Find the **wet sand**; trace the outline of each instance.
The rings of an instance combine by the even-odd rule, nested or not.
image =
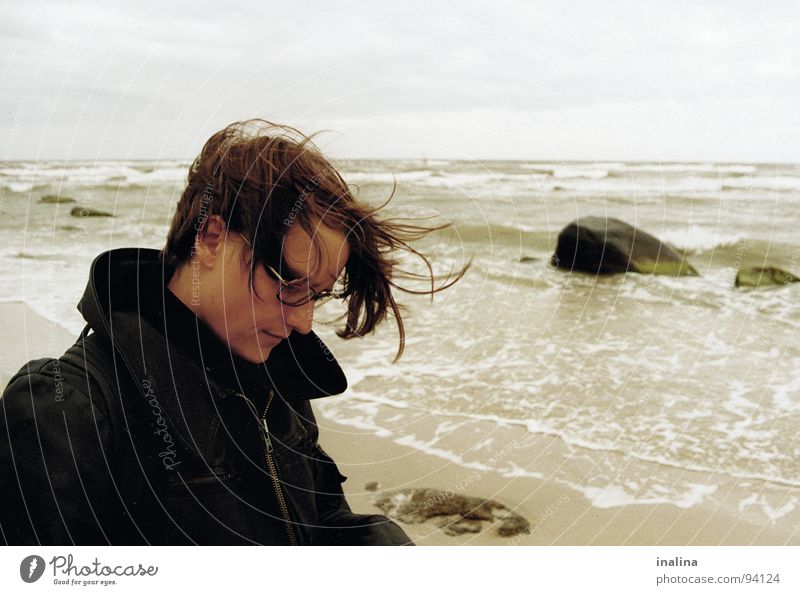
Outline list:
[[[753,524],[749,520],[718,510],[695,506],[685,509],[665,504],[647,505],[639,504],[600,509],[594,507],[581,493],[550,480],[525,477],[506,477],[492,472],[476,471],[373,435],[369,432],[343,426],[318,415],[321,445],[334,459],[347,480],[344,484],[345,493],[353,509],[359,512],[381,512],[373,503],[376,493],[364,488],[371,482],[379,482],[378,492],[412,488],[431,488],[495,500],[524,517],[531,523],[531,534],[503,538],[495,534],[496,525],[485,524],[483,532],[454,536],[446,535],[437,525],[437,519],[431,519],[421,524],[400,524],[418,545],[795,545],[800,544],[800,531],[791,526]]]

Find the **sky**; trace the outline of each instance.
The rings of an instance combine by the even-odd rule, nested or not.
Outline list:
[[[308,133],[323,131],[317,142],[327,154],[342,158],[396,158],[800,162],[800,4],[796,2],[646,2],[428,1],[192,2],[73,2],[28,0],[0,4],[0,159],[191,159],[212,133],[233,121],[257,117],[294,126]]]

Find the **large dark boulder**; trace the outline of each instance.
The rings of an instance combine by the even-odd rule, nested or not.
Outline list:
[[[697,271],[677,252],[653,236],[618,219],[593,216],[587,216],[574,221],[565,227],[559,235],[556,250],[551,259],[551,265],[561,268],[596,274],[606,274],[628,272],[647,274],[677,276],[698,276]]]
[[[738,271],[735,283],[735,287],[757,287],[773,285],[785,285],[800,282],[800,278],[797,277],[788,272],[776,267],[766,266],[768,267],[753,267],[743,268]]]
[[[73,217],[113,217],[113,214],[107,212],[89,208],[85,207],[78,207],[73,208],[70,213]]]

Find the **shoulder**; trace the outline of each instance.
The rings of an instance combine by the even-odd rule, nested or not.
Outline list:
[[[44,428],[54,429],[68,427],[77,430],[92,428],[94,433],[99,432],[107,437],[110,431],[106,426],[109,415],[108,404],[98,383],[79,361],[63,357],[59,358],[45,358],[31,361],[25,364],[10,381],[0,398],[0,415],[4,420],[9,432],[34,429],[39,436]]]

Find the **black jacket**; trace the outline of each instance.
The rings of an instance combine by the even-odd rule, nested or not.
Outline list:
[[[294,334],[274,349],[265,365],[244,364],[169,292],[157,250],[121,249],[101,254],[92,265],[89,283],[79,306],[88,326],[83,335],[61,358],[31,361],[10,381],[0,403],[0,536],[8,544],[410,544],[410,539],[398,525],[382,516],[352,514],[342,492],[343,478],[332,459],[318,446],[318,429],[308,400],[344,392],[347,380],[333,357],[316,334]]]

